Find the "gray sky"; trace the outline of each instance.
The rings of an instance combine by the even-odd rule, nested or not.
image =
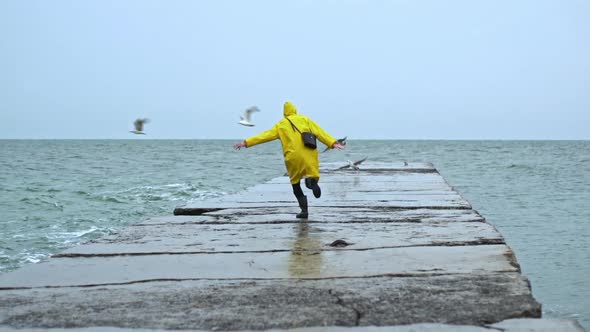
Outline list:
[[[238,1],[57,0],[53,1],[0,0],[0,138],[137,138],[128,133],[136,117],[148,117],[153,121],[145,127],[149,138],[243,138],[269,128],[282,117],[282,103],[289,100],[333,135],[354,138],[405,139],[590,139],[590,2],[586,0],[496,0],[482,1],[358,0]],[[250,129],[236,124],[243,110],[254,104],[262,110],[252,117],[257,126]]]

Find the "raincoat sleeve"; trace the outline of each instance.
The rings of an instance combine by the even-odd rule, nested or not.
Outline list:
[[[311,130],[321,142],[330,148],[332,148],[333,144],[337,142],[337,140],[325,131],[316,123],[312,120],[308,118],[310,128]]]
[[[270,129],[257,135],[250,137],[245,140],[246,144],[246,147],[250,147],[259,144],[265,143],[279,138],[277,124]]]

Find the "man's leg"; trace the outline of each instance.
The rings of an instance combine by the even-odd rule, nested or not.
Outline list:
[[[305,184],[308,189],[311,189],[315,197],[317,198],[321,197],[321,189],[319,186],[318,181],[314,178],[305,178]]]
[[[295,183],[297,184],[292,184],[294,194],[297,199],[300,209],[301,207],[301,212],[295,216],[298,218],[307,218],[308,216],[308,207],[307,198],[303,193],[300,183]]]

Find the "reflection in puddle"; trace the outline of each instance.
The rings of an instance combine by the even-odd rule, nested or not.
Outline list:
[[[289,258],[289,275],[296,278],[313,277],[319,277],[322,266],[322,246],[318,232],[306,222],[301,222],[295,226],[294,230],[298,233],[293,243],[291,254]]]

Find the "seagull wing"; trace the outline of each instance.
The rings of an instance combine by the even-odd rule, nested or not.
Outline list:
[[[343,166],[342,166],[336,169],[337,170],[345,169],[350,167],[350,165],[348,164]]]
[[[358,165],[365,161],[368,157],[366,157],[362,159],[354,162],[353,165],[357,166]]]
[[[245,112],[244,116],[246,120],[246,121],[250,122],[251,117],[251,113],[255,112],[259,112],[260,111],[257,106],[253,106],[249,108],[245,111]]]
[[[138,131],[143,131],[144,124],[149,123],[149,119],[145,118],[143,119],[139,119],[139,118],[134,122],[134,126],[137,132]]]
[[[143,121],[141,119],[137,119],[136,121],[135,119],[134,126],[136,131],[143,131]]]

